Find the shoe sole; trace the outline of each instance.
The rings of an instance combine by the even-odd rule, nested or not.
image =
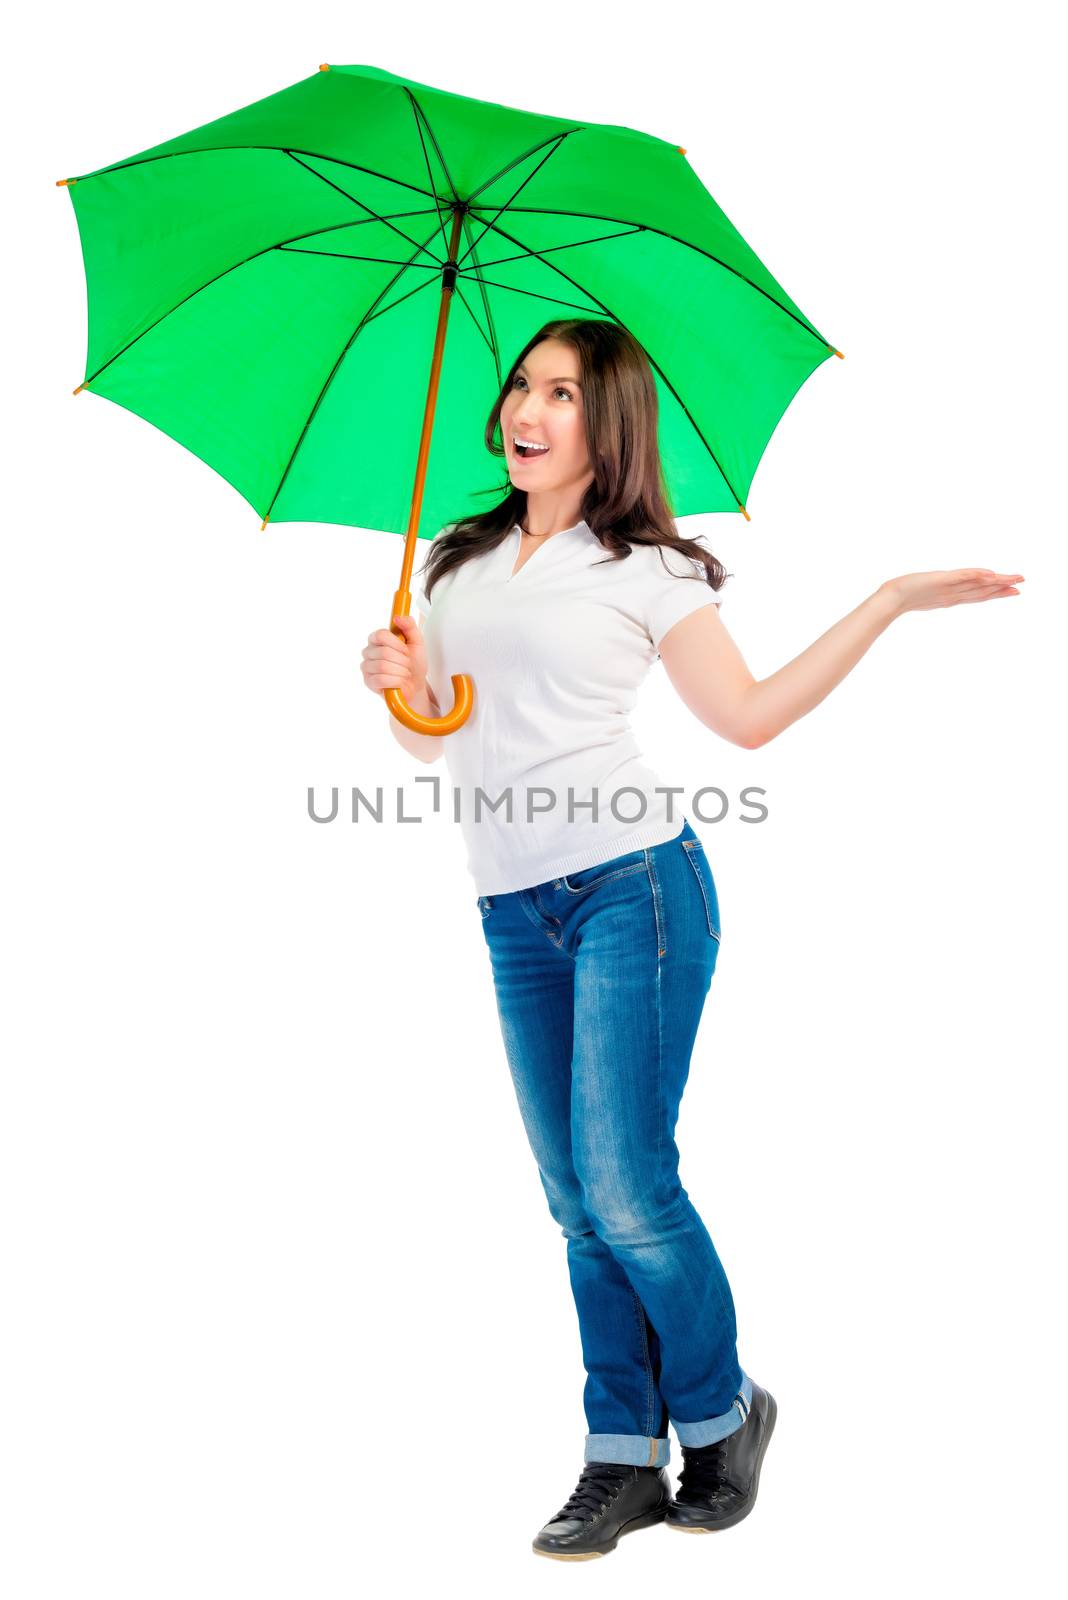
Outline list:
[[[761,1468],[764,1456],[773,1431],[777,1415],[777,1404],[769,1393],[769,1409],[762,1442],[759,1450],[755,1467],[751,1494],[743,1507],[723,1519],[705,1524],[675,1522],[667,1518],[666,1525],[675,1531],[687,1533],[708,1534],[734,1526],[746,1517],[752,1510],[756,1502]]]
[[[534,1544],[532,1547],[535,1554],[555,1559],[570,1560],[584,1560],[599,1557],[614,1550],[620,1538],[632,1532],[664,1521],[671,1502],[667,1501],[662,1505],[628,1522],[621,1527],[612,1541],[601,1549],[571,1552],[546,1550]]]

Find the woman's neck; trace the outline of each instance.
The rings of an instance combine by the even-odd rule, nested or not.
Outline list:
[[[572,500],[566,500],[554,493],[550,499],[534,494],[528,494],[525,513],[518,521],[523,532],[534,538],[546,537],[575,527],[581,521],[581,508]]]

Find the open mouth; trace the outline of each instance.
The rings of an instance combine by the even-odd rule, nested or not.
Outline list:
[[[549,447],[530,440],[524,440],[517,436],[513,436],[513,446],[517,456],[521,459],[526,460],[537,459],[549,453]]]

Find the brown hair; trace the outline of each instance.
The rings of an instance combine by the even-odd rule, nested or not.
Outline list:
[[[485,425],[485,444],[491,455],[506,456],[499,432],[500,412],[513,386],[517,367],[537,344],[550,337],[566,343],[578,354],[589,460],[595,476],[582,497],[580,516],[614,560],[628,559],[633,545],[669,546],[702,562],[709,585],[719,591],[728,575],[718,560],[694,540],[680,538],[671,510],[658,445],[658,397],[652,370],[644,349],[625,327],[605,319],[557,319],[546,323],[518,353]],[[528,493],[507,481],[507,494],[495,507],[462,519],[434,538],[421,577],[428,600],[435,582],[468,561],[495,549],[525,517]],[[498,487],[479,492],[500,493]]]

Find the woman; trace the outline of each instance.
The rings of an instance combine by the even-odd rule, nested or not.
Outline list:
[[[390,718],[397,741],[425,762],[446,756],[457,796],[490,962],[506,1055],[550,1210],[565,1235],[585,1369],[586,1459],[575,1492],[532,1542],[537,1554],[577,1560],[613,1550],[621,1534],[660,1522],[692,1532],[733,1526],[751,1510],[776,1413],[774,1398],[739,1367],[732,1293],[710,1236],[680,1182],[674,1132],[696,1032],[721,942],[716,885],[701,842],[640,758],[626,715],[658,652],[676,690],[703,725],[744,748],[758,748],[819,703],[901,613],[1014,594],[1021,577],[977,568],[891,578],[793,661],[765,680],[755,681],[717,612],[726,572],[697,540],[680,539],[668,505],[657,443],[657,393],[645,351],[625,329],[606,321],[567,319],[547,323],[520,352],[485,426],[487,449],[506,458],[511,488],[499,505],[453,526],[433,541],[416,598],[423,626],[404,616],[369,636],[361,671],[372,692],[398,687],[412,708],[433,716],[454,672],[472,675],[476,704],[465,725],[446,738],[415,734]],[[674,1501],[666,1475],[670,1419],[685,1462]]]

